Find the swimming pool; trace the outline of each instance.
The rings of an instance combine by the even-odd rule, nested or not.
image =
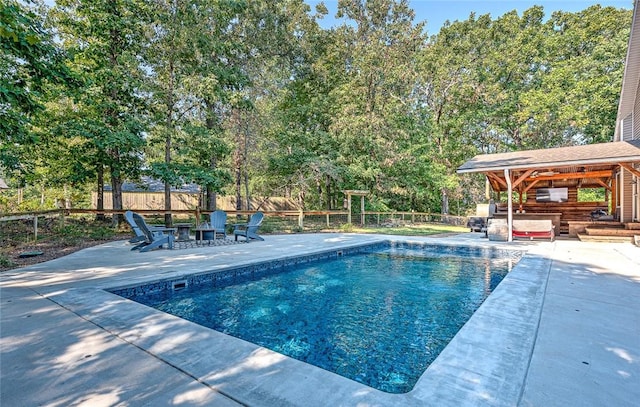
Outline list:
[[[392,244],[388,243],[342,252],[333,252],[309,258],[286,259],[279,263],[202,275],[194,279],[159,283],[151,286],[132,288],[118,293],[140,302],[211,328],[252,342],[390,393],[402,393],[410,390],[424,371],[506,274],[517,257],[513,253],[489,252],[476,248],[423,245]]]

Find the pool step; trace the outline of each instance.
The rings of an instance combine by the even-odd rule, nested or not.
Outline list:
[[[578,234],[579,240],[587,242],[610,242],[614,243],[623,242],[629,242],[634,243],[634,236],[627,236],[605,235],[598,235]]]
[[[640,231],[631,229],[611,228],[598,228],[586,227],[585,230],[587,235],[596,236],[611,236],[632,237],[635,235],[640,234]]]

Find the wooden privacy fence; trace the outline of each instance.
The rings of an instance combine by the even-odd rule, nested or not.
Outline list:
[[[150,210],[164,210],[164,192],[148,192],[128,191],[122,193],[123,208],[135,211]],[[250,203],[252,208],[257,208],[268,211],[283,211],[296,209],[296,204],[293,199],[281,197],[269,197],[267,198],[251,198]],[[198,193],[171,192],[171,205],[172,211],[194,210],[200,205]],[[227,211],[232,211],[236,209],[237,198],[233,196],[219,196],[215,199],[217,208]],[[109,191],[104,191],[104,210],[108,210],[112,209],[112,193]],[[92,191],[92,207],[97,208],[97,193]],[[243,200],[243,208],[246,204],[246,200]]]

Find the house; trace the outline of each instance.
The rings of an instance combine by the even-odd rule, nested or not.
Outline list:
[[[640,1],[636,0],[634,4],[633,16],[620,98],[617,115],[614,142],[627,142],[636,143],[640,142],[640,99],[639,95],[640,79],[640,15]],[[640,178],[639,165],[635,162],[621,168],[616,174],[620,186],[618,199],[620,210],[620,220],[624,222],[638,222],[640,218],[640,186],[637,182]]]

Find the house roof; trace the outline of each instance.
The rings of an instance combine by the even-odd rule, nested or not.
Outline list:
[[[640,162],[640,140],[632,140],[634,141],[615,142],[556,148],[550,149],[529,150],[505,153],[478,155],[468,161],[458,168],[457,173],[465,173],[499,171],[506,169],[544,169],[552,167],[561,167],[606,164],[616,164],[622,162]]]
[[[143,176],[140,181],[136,182],[125,181],[122,186],[122,192],[164,192],[164,182],[147,176]],[[196,194],[200,192],[199,186],[195,184],[184,184],[179,187],[171,187],[171,192],[189,193]],[[103,187],[105,191],[111,191],[112,189],[111,185],[107,184]]]
[[[0,189],[7,189],[9,188],[5,181],[1,178],[0,179]]]

